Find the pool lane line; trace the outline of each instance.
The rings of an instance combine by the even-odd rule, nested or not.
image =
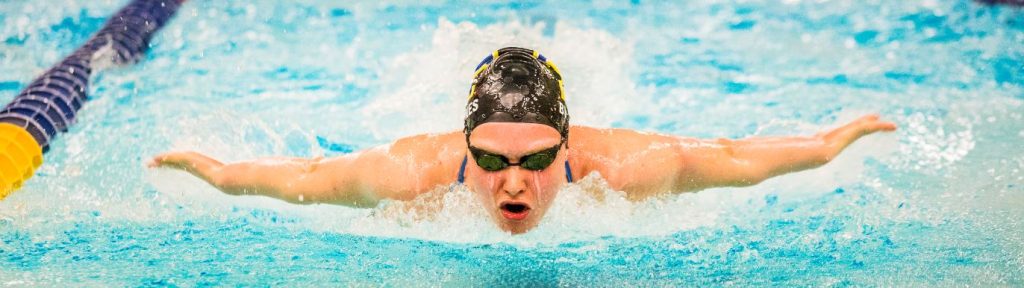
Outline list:
[[[66,132],[75,121],[76,114],[89,98],[87,94],[89,81],[93,71],[93,64],[110,63],[123,65],[138,62],[148,48],[152,35],[167,23],[185,0],[134,0],[110,17],[101,29],[84,44],[62,60],[36,78],[0,111],[0,200],[19,188],[27,180],[34,175],[34,171],[44,163],[42,155],[48,151],[50,143],[61,133]],[[97,64],[97,69],[105,67]]]

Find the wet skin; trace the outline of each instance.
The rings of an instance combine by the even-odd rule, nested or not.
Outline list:
[[[498,171],[488,171],[475,164],[472,154],[467,164],[465,184],[476,194],[494,221],[504,230],[514,233],[522,233],[536,226],[547,211],[561,186],[567,182],[564,165],[567,155],[564,144],[551,165],[541,171],[533,171],[517,166],[510,166]],[[520,163],[522,157],[558,145],[561,139],[559,133],[551,127],[538,124],[506,123],[488,123],[479,126],[471,135],[469,141],[475,147],[491,153],[505,156],[512,163]]]
[[[878,115],[867,115],[839,127],[811,136],[774,137],[754,137],[743,139],[698,139],[620,129],[603,129],[579,126],[571,126],[567,145],[562,146],[552,164],[543,170],[533,171],[514,166],[498,171],[484,171],[471,158],[467,165],[465,185],[475,194],[499,228],[512,233],[523,233],[536,226],[550,207],[561,185],[566,183],[564,162],[568,159],[573,174],[581,178],[597,172],[611,188],[624,192],[627,198],[636,201],[659,195],[697,191],[713,187],[753,185],[771,177],[821,166],[832,160],[845,148],[861,137],[877,132],[896,130],[896,124],[879,120]],[[333,158],[270,158],[226,164],[196,152],[170,152],[155,156],[148,166],[174,168],[188,171],[226,193],[234,195],[263,195],[299,204],[326,203],[357,207],[375,207],[381,199],[409,200],[455,182],[460,164],[469,153],[465,135],[461,132],[404,137],[391,144]],[[558,132],[549,126],[525,123],[486,123],[477,127],[469,138],[473,146],[508,158],[511,163],[519,163],[521,157],[556,145],[560,140]]]

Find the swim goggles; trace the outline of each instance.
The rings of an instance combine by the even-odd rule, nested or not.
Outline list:
[[[494,154],[469,145],[469,149],[473,156],[478,166],[487,171],[499,171],[511,166],[519,166],[525,169],[535,171],[539,171],[548,167],[553,163],[562,144],[561,141],[558,145],[544,150],[521,157],[519,163],[510,163],[508,158],[502,155]]]

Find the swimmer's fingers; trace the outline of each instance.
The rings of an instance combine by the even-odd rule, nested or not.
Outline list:
[[[197,160],[198,160],[206,157],[196,152],[186,151],[188,152],[170,152],[162,154],[156,156],[146,163],[148,167],[153,168],[164,167],[182,169],[186,170],[195,168]]]
[[[150,168],[156,168],[165,167],[174,168],[183,162],[182,152],[170,152],[161,154],[155,156],[146,162],[146,166]]]
[[[880,121],[876,123],[875,122],[873,127],[874,131],[882,131],[889,132],[894,131],[898,128],[896,124],[892,122]]]
[[[212,158],[199,153],[189,151],[187,152],[171,152],[157,155],[146,165],[150,167],[165,167],[183,170],[203,179],[209,183],[219,187],[218,173],[224,164]]]
[[[861,117],[850,124],[852,126],[856,126],[858,131],[861,136],[871,134],[880,131],[893,131],[897,129],[897,125],[892,122],[880,120],[880,115],[876,114],[870,114]]]
[[[879,114],[870,114],[861,117],[842,126],[818,135],[837,148],[836,153],[861,137],[880,131],[894,131],[898,126],[894,123],[880,120]]]

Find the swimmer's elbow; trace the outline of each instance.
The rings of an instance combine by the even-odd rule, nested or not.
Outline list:
[[[767,175],[767,173],[750,173],[737,180],[733,186],[740,187],[744,187],[753,186],[761,183],[770,178],[770,175]]]
[[[692,192],[696,192],[711,188],[722,187],[744,187],[753,186],[761,183],[767,179],[768,177],[759,174],[743,173],[738,173],[735,171],[728,175],[699,179],[689,179],[676,185],[675,191],[679,193]]]
[[[262,189],[268,179],[263,179],[259,177],[253,177],[253,175],[249,175],[252,171],[244,164],[232,164],[208,171],[204,177],[209,184],[227,194],[234,195],[249,195],[258,194],[267,189]]]
[[[735,141],[725,138],[718,138],[713,141],[718,145],[718,146],[721,151],[726,157],[735,158],[736,156]]]
[[[234,195],[240,195],[251,194],[251,191],[242,185],[237,174],[229,171],[224,171],[222,168],[212,172],[207,177],[207,182],[219,190],[227,194]]]
[[[768,171],[759,167],[748,167],[750,166],[739,169],[736,169],[732,178],[725,186],[742,187],[753,186],[761,183],[771,177],[773,175]]]
[[[201,175],[209,184],[223,190],[225,187],[229,187],[232,182],[230,175],[221,169],[215,169],[206,173],[206,175]]]

